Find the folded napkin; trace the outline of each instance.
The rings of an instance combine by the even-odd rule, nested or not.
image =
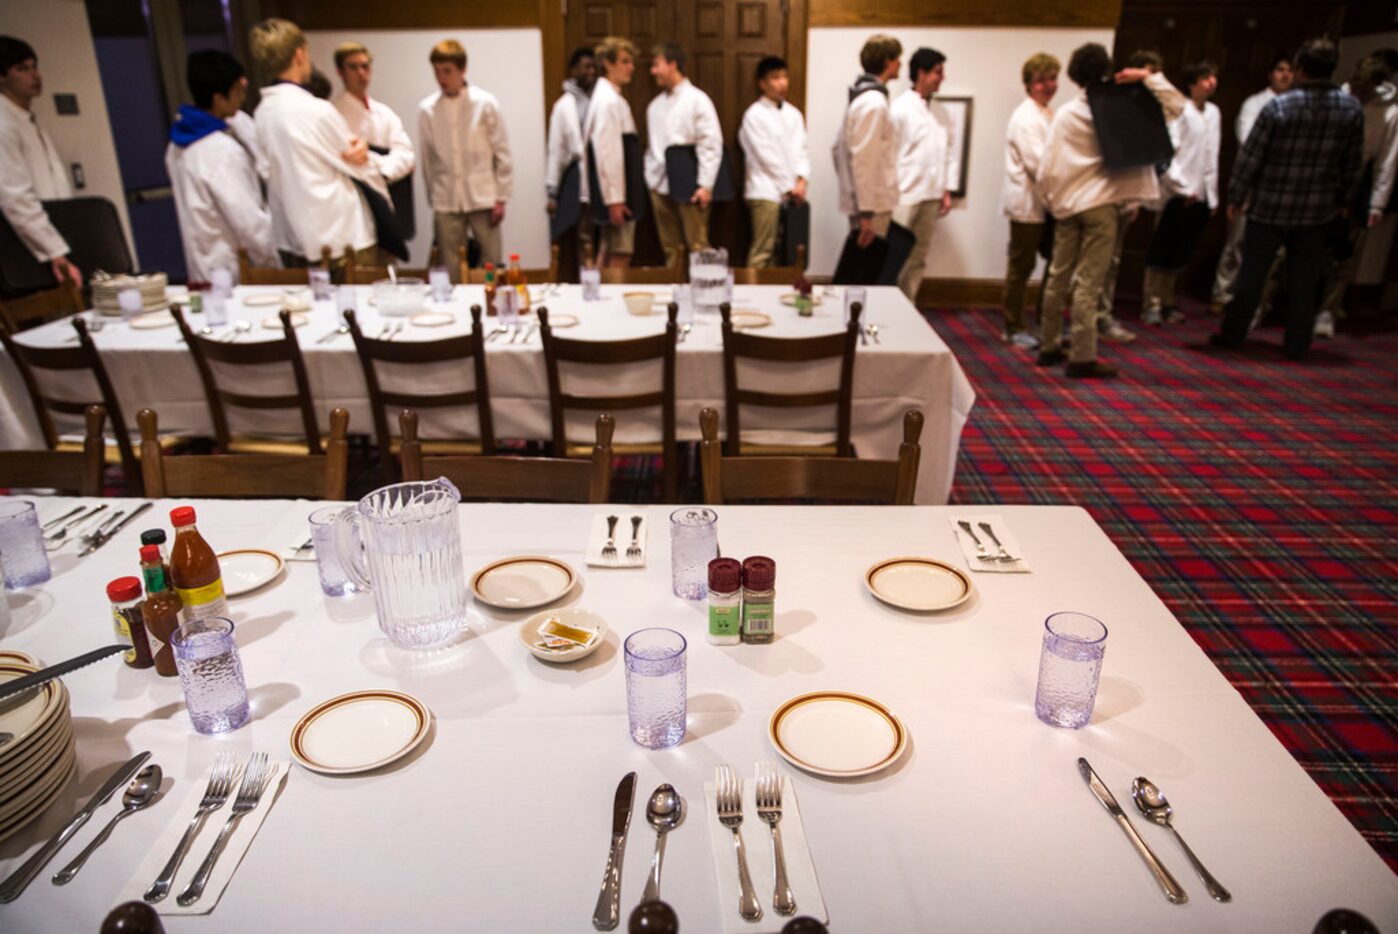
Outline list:
[[[763,916],[755,922],[745,921],[738,912],[739,891],[737,860],[732,831],[722,825],[717,816],[716,785],[705,782],[705,821],[709,829],[720,902],[720,913],[724,934],[735,932],[778,933],[791,917],[809,916],[828,924],[829,920],[810,853],[793,784],[783,776],[781,834],[788,878],[796,903],[795,915],[779,916],[772,907],[775,879],[772,836],[768,826],[756,813],[755,782],[744,781],[742,787],[743,822],[740,828],[751,881],[763,910]]]
[[[1001,515],[993,513],[965,514],[952,514],[950,521],[955,536],[962,550],[967,566],[973,571],[1007,573],[1029,573],[1031,570],[1016,539]],[[975,540],[960,525],[961,520],[967,522],[988,553],[990,560],[979,558]],[[1000,552],[990,534],[981,528],[981,523],[987,523],[1006,551],[1015,559],[1011,561],[999,560]]]
[[[594,514],[586,555],[586,562],[589,566],[617,568],[644,567],[647,543],[648,523],[643,513],[620,513]],[[614,535],[615,557],[603,559],[602,551],[607,539],[608,515],[617,515],[617,521]],[[639,557],[631,558],[626,555],[632,539],[632,516],[642,519],[636,534],[641,553]]]
[[[256,808],[241,818],[217,863],[202,896],[189,907],[180,907],[176,898],[192,880],[231,814],[237,791],[237,785],[224,806],[208,815],[180,865],[169,894],[154,906],[161,915],[198,915],[212,912],[281,791],[289,769],[289,760],[272,764],[273,772]],[[184,801],[155,842],[149,847],[133,878],[125,885],[117,902],[141,901],[145,892],[161,872],[193,818],[207,786],[206,778],[202,776],[192,782]]]
[[[246,547],[258,547],[273,550],[286,561],[300,561],[315,562],[316,556],[313,546],[301,548],[311,537],[308,516],[326,504],[317,502],[297,501],[287,505],[280,518],[269,534],[264,537],[259,536],[260,541],[244,543]]]

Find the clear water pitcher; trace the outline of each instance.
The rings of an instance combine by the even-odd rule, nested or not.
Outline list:
[[[727,250],[723,248],[711,248],[691,252],[689,256],[690,270],[691,299],[695,310],[701,313],[718,313],[719,305],[726,300],[726,287],[729,271]]]

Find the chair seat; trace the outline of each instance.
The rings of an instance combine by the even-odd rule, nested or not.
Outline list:
[[[665,451],[662,442],[646,443],[612,444],[611,449],[614,456],[651,455],[663,455]],[[569,442],[565,449],[565,457],[591,459],[593,452],[593,445],[580,443]]]
[[[481,441],[441,439],[436,440],[421,440],[419,444],[424,454],[437,455],[478,455],[482,453]],[[390,445],[392,453],[396,455],[400,453],[403,443],[401,437],[394,437]]]
[[[234,435],[230,440],[227,453],[238,454],[308,455],[305,439],[287,438],[280,438],[252,435]],[[329,435],[322,435],[320,440],[323,451],[330,440]]]
[[[120,448],[114,439],[104,437],[104,464],[111,466],[120,466],[122,462]],[[54,450],[62,452],[83,451],[82,441],[68,435],[61,435]],[[162,451],[168,452],[176,449],[189,441],[189,437],[174,435],[162,436],[159,440]],[[134,455],[139,462],[140,456],[139,444],[132,447]]]
[[[769,445],[740,442],[740,456],[812,456],[829,457],[838,456],[838,446],[834,443],[823,445]]]

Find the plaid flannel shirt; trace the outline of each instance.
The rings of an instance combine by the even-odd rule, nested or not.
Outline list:
[[[1313,82],[1285,93],[1269,102],[1258,117],[1232,170],[1228,200],[1231,205],[1246,205],[1247,219],[1280,226],[1305,226],[1329,223],[1346,204],[1360,172],[1363,138],[1363,111],[1357,99],[1326,82]]]

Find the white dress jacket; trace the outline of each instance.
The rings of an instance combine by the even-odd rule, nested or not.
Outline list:
[[[71,198],[72,192],[66,169],[52,141],[33,118],[32,113],[20,107],[4,95],[0,95],[0,209],[23,243],[39,261],[45,262],[65,256],[70,252],[68,244],[51,223],[40,201]]]
[[[1042,223],[1045,218],[1045,207],[1038,190],[1039,177],[1048,142],[1053,115],[1051,108],[1039,106],[1032,98],[1026,97],[1012,114],[1007,129],[1005,161],[1005,176],[1000,203],[1002,214],[1010,220],[1022,223]]]
[[[900,193],[899,204],[914,205],[927,201],[940,200],[948,188],[957,145],[949,116],[941,104],[924,98],[913,89],[909,89],[890,103],[889,112],[897,137],[897,174]]]
[[[896,137],[887,95],[874,89],[860,94],[848,105],[834,149],[834,156],[839,189],[839,204],[841,212],[847,215],[890,212],[898,206],[900,195],[897,173],[897,154]]]
[[[579,119],[577,102],[573,94],[565,91],[554,104],[549,117],[545,174],[546,192],[550,198],[555,196],[563,174],[570,163],[583,158],[584,152],[582,124]]]
[[[698,185],[712,191],[719,171],[722,155],[722,130],[714,104],[708,95],[694,86],[688,79],[683,79],[672,91],[659,93],[648,105],[646,116],[648,140],[644,163],[647,186],[661,194],[670,193],[664,152],[671,146],[696,146],[698,166]]]
[[[513,164],[504,120],[497,99],[488,92],[469,84],[454,98],[437,91],[419,104],[419,146],[422,168],[430,205],[435,212],[452,213],[489,210],[498,202],[507,202],[513,193]]]
[[[779,202],[792,190],[798,177],[810,179],[810,165],[805,124],[801,111],[789,103],[779,105],[764,95],[748,107],[741,122],[738,137],[744,153],[746,169],[745,199]]]
[[[365,101],[343,90],[332,102],[344,118],[351,132],[368,144],[390,150],[387,154],[372,153],[368,156],[386,182],[391,184],[405,177],[414,170],[416,157],[412,141],[405,131],[402,121],[394,111],[383,103],[370,97]]]
[[[240,142],[228,132],[214,132],[184,148],[171,143],[166,150],[165,162],[173,193],[184,251],[189,281],[207,284],[214,269],[223,268],[232,271],[238,268],[237,249],[243,248],[255,266],[274,267],[281,265],[273,244],[272,219],[264,201],[253,158]]]
[[[609,79],[603,78],[596,83],[587,111],[583,128],[583,139],[591,144],[603,203],[608,205],[625,203],[626,197],[625,162],[622,138],[627,133],[636,133],[634,118],[628,103]],[[587,203],[590,199],[588,172],[582,173],[582,200]]]
[[[1184,109],[1180,116],[1169,123],[1168,128],[1175,153],[1168,170],[1160,179],[1163,194],[1169,197],[1190,197],[1206,202],[1211,211],[1219,206],[1218,162],[1221,139],[1221,113],[1216,105],[1206,102],[1204,110],[1200,111],[1191,101]]]

